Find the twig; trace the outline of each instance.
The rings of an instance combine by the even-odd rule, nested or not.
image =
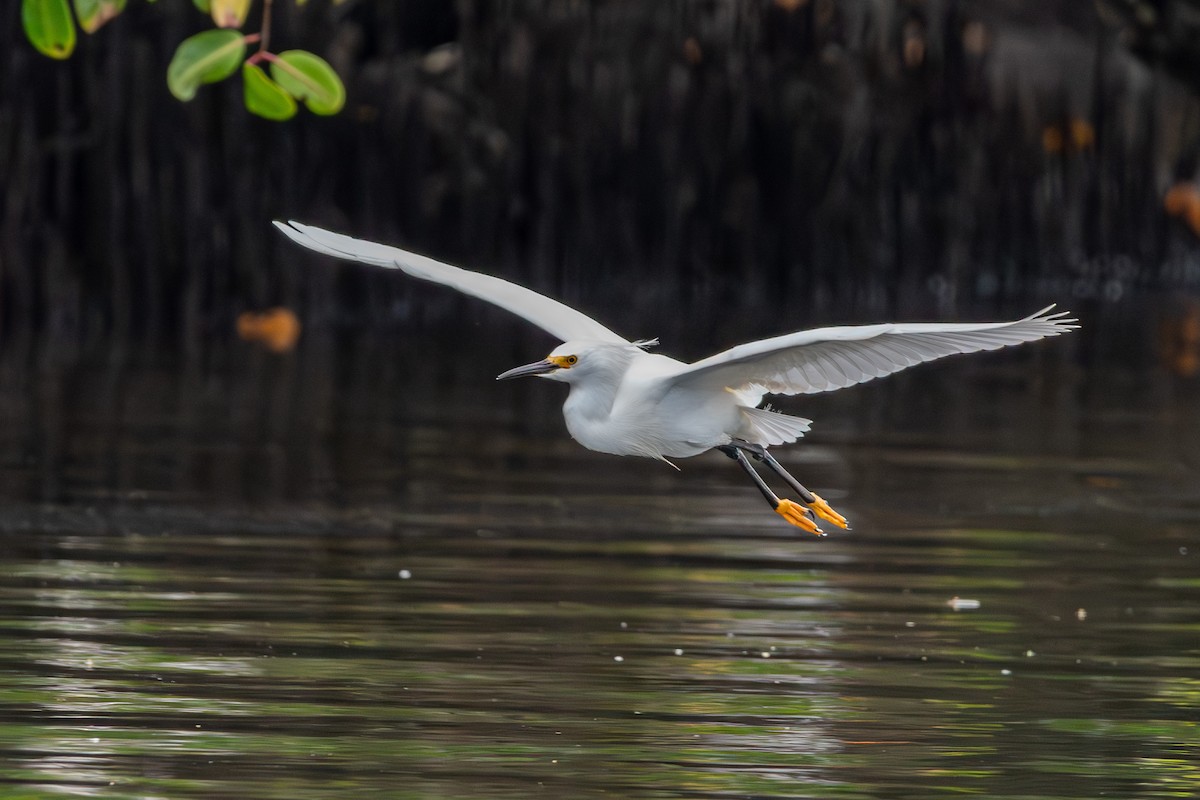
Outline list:
[[[268,47],[270,35],[272,6],[273,0],[264,0],[261,27],[261,35],[259,53],[265,53]]]

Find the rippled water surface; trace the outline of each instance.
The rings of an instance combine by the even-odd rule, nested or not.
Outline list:
[[[786,465],[852,519],[853,529],[818,540],[779,523],[729,460],[714,454],[670,468],[583,452],[562,433],[557,385],[494,385],[489,377],[529,353],[465,356],[460,367],[420,358],[409,342],[385,342],[343,361],[316,345],[284,360],[247,352],[175,369],[149,357],[73,357],[48,366],[41,355],[9,351],[2,367],[0,649],[0,794],[7,797],[335,798],[676,797],[1015,798],[1190,797],[1200,793],[1200,499],[1196,385],[1154,371],[1111,373],[1034,355],[946,361],[872,386],[783,404],[818,421],[809,443],[779,452]]]

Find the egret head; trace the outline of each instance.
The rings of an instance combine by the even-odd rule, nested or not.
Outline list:
[[[574,341],[559,345],[543,360],[511,369],[498,376],[497,380],[529,376],[537,376],[569,383],[574,383],[591,375],[609,373],[618,362],[623,365],[629,360],[624,352],[630,348],[626,345]],[[613,358],[619,354],[624,357]]]

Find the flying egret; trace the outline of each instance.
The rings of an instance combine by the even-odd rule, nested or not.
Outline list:
[[[994,323],[905,323],[831,327],[797,332],[743,344],[690,364],[647,351],[657,340],[630,341],[567,305],[500,278],[468,271],[421,255],[294,222],[273,223],[293,241],[324,254],[401,271],[413,277],[448,286],[501,307],[546,330],[563,342],[544,359],[503,372],[497,380],[533,375],[569,384],[570,390],[562,410],[570,435],[586,448],[604,453],[646,457],[667,462],[717,449],[738,462],[774,510],[789,523],[822,536],[816,517],[846,529],[846,519],[794,479],[768,451],[768,447],[794,442],[809,430],[812,421],[758,407],[766,394],[792,395],[837,390],[951,354],[991,350],[1065,333],[1078,327],[1066,312],[1052,313],[1053,305],[1018,321]],[[754,458],[778,475],[798,496],[799,502],[777,496],[749,461]]]

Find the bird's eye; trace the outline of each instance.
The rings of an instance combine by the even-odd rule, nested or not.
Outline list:
[[[565,363],[569,366],[575,365],[578,361],[578,357],[575,355],[570,355],[565,358]]]

